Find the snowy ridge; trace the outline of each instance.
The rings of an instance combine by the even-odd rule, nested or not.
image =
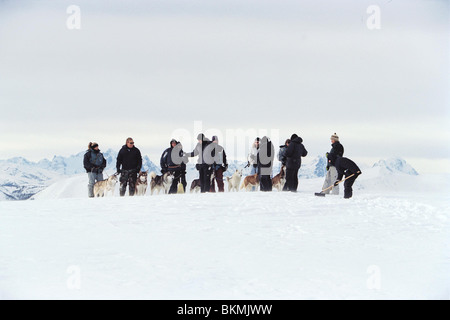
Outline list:
[[[35,163],[30,162],[23,158],[14,158],[7,161],[0,161],[0,200],[24,200],[44,189],[51,184],[61,178],[61,175],[56,172],[38,167]]]
[[[381,160],[374,164],[373,167],[378,167],[386,173],[390,172],[393,173],[403,173],[411,175],[418,175],[418,172],[410,165],[404,160],[400,158],[392,158],[385,160]]]
[[[425,188],[430,191],[433,190],[437,191],[445,188],[447,180],[445,176],[422,176],[407,174],[401,171],[392,172],[381,166],[374,166],[374,167],[364,170],[362,175],[358,178],[354,186],[355,192],[362,193],[382,193],[415,192],[421,192]],[[71,176],[56,182],[45,190],[32,197],[34,199],[81,198],[85,198],[87,193],[87,178],[84,173],[75,176]],[[299,180],[299,191],[307,191],[311,193],[320,191],[323,184],[323,177],[315,177],[311,174],[301,176]],[[194,162],[187,165],[187,173],[186,177],[188,191],[192,180],[198,179],[198,172],[195,168]],[[245,164],[234,161],[230,163],[229,168],[224,176],[230,176],[237,168],[241,168]],[[304,166],[307,168],[304,172],[312,172],[318,168],[317,164],[321,163],[320,157],[316,157],[310,164]],[[244,177],[250,173],[250,168],[244,169]],[[115,195],[118,196],[118,186],[116,186]],[[225,180],[225,189],[227,192],[227,181]],[[146,195],[150,195],[149,187]],[[274,167],[273,173],[278,173]],[[325,173],[327,169],[323,169]]]
[[[66,182],[73,181],[76,186],[80,178],[73,177],[85,173],[82,163],[85,151],[68,157],[54,156],[52,161],[45,159],[35,163],[21,157],[17,157],[6,160],[0,160],[0,200],[26,200],[56,182],[64,186],[61,192],[57,190],[60,195],[79,195],[82,191],[63,191],[72,184]],[[381,181],[375,181],[369,186],[359,185],[360,189],[372,188],[376,185],[378,189],[391,186],[396,183],[395,175],[402,174],[415,176],[419,174],[403,159],[397,158],[393,159],[381,160],[374,164],[370,171],[364,170],[364,177],[391,176]],[[304,158],[298,175],[300,180],[322,178],[326,175],[326,158],[322,156],[317,156],[310,160]],[[107,161],[107,166],[104,172],[104,178],[116,171],[115,165],[118,152],[108,148],[103,154]],[[243,170],[243,176],[250,175],[251,167],[244,168],[248,164],[242,161],[230,160],[228,169],[224,176],[230,176],[237,170]],[[187,165],[187,179],[189,184],[193,180],[198,178],[198,172],[195,167],[196,160],[194,157]],[[154,171],[160,175],[160,168],[147,155],[143,155],[143,170]],[[273,169],[273,175],[279,174],[281,163],[276,160]],[[85,190],[85,182],[83,182],[83,190]]]

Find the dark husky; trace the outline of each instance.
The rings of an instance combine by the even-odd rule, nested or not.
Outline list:
[[[151,180],[150,184],[151,196],[156,189],[157,193],[159,193],[161,189],[162,190],[167,194],[174,179],[174,175],[173,172],[167,172],[162,175],[156,175],[156,173],[155,172],[151,172],[150,176]]]
[[[147,190],[148,182],[147,178],[148,174],[148,170],[146,171],[140,171],[136,182],[136,195],[138,196],[144,196]]]

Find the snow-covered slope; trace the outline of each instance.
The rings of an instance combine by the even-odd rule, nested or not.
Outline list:
[[[319,179],[303,179],[298,193],[261,193],[189,194],[168,196],[83,199],[56,199],[0,203],[0,299],[272,299],[449,299],[450,290],[450,248],[449,235],[450,225],[448,192],[435,193],[426,191],[420,194],[376,194],[360,191],[350,201],[335,196],[313,197],[310,184]]]

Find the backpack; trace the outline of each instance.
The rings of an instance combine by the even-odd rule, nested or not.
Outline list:
[[[100,167],[103,163],[104,157],[103,159],[103,154],[99,152],[97,154],[91,151],[90,152],[90,162],[93,166],[98,167]]]

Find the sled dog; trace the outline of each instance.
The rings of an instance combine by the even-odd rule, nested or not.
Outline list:
[[[242,176],[242,170],[236,170],[231,177],[226,177],[228,185],[228,190],[229,192],[233,191],[233,190],[237,192],[239,191],[239,187]]]
[[[196,179],[192,181],[190,189],[190,193],[196,193],[201,191],[201,184],[200,179]],[[214,181],[215,175],[214,171],[212,171],[210,179],[210,182]],[[208,191],[209,193],[209,190]]]
[[[136,194],[137,196],[141,196],[145,195],[147,190],[148,184],[148,178],[147,180],[148,174],[148,170],[146,171],[140,171],[136,182]]]
[[[114,191],[116,183],[118,182],[117,175],[115,174],[110,176],[106,179],[102,181],[99,181],[94,184],[94,190],[93,188],[94,196],[95,197],[104,197],[110,190],[112,196],[114,195]]]
[[[173,172],[167,172],[162,175],[156,175],[156,173],[151,171],[150,176],[151,180],[150,182],[150,186],[151,196],[156,190],[158,194],[162,189],[166,195],[167,194],[174,179],[174,175]]]
[[[282,191],[283,188],[286,181],[285,172],[285,167],[286,166],[282,165],[280,171],[277,175],[272,178],[272,183],[273,187],[277,189],[278,191]]]
[[[250,175],[245,177],[243,182],[241,185],[240,189],[244,189],[244,187],[246,191],[251,191],[254,186],[257,191],[258,188],[260,183],[258,174],[253,174],[255,175]]]

